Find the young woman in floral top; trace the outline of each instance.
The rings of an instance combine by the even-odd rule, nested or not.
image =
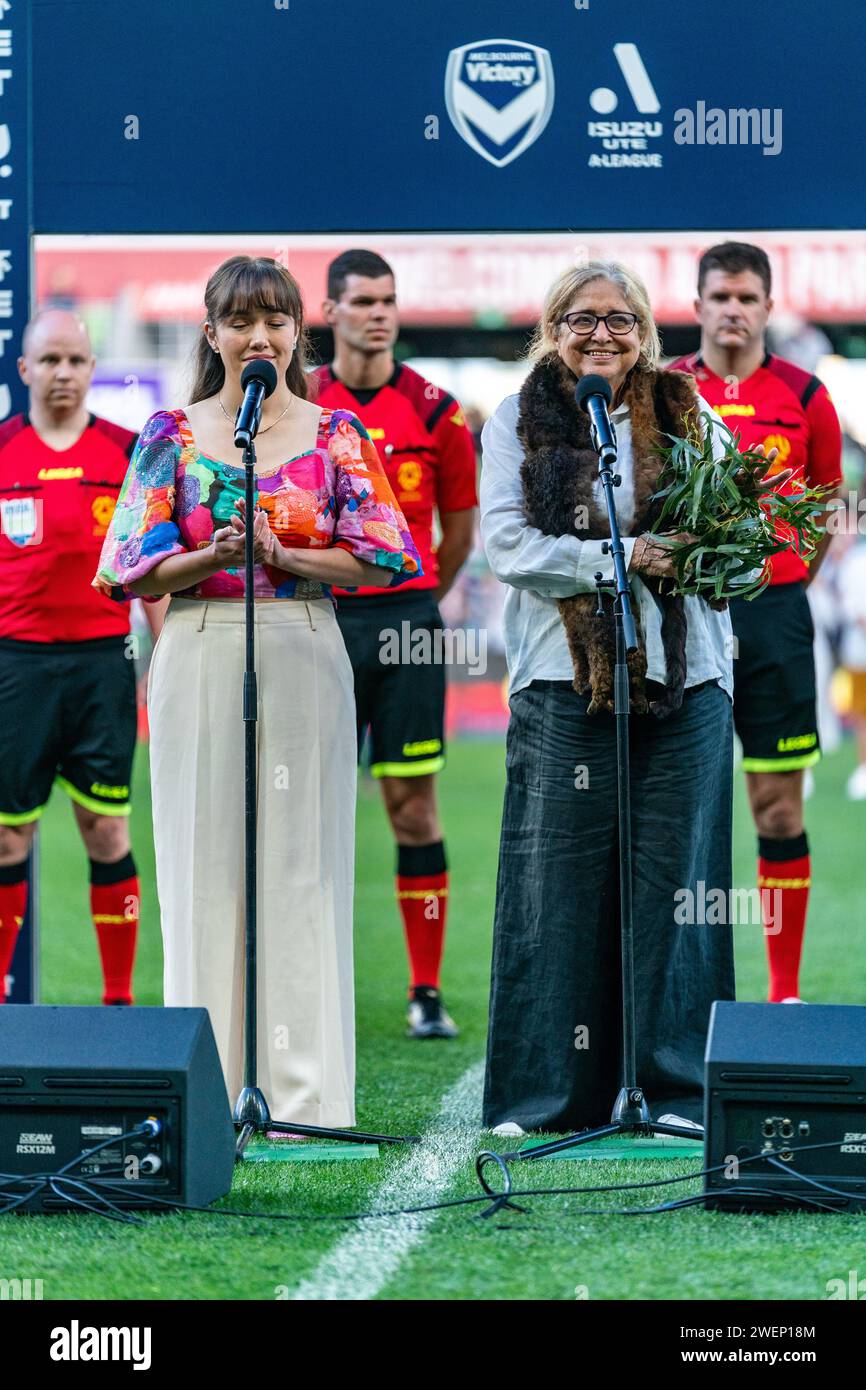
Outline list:
[[[354,1009],[352,952],[356,742],[352,672],[335,616],[331,585],[397,584],[418,573],[421,562],[366,429],[349,410],[321,410],[306,399],[304,313],[298,286],[287,270],[272,260],[236,256],[224,263],[209,280],[190,406],[154,414],[142,431],[106,537],[94,586],[118,599],[173,595],[151,665],[148,701],[156,867],[165,960],[165,1004],[208,1007],[232,1101],[243,1085],[244,967],[244,797],[242,696],[244,660],[244,470],[232,438],[242,370],[255,357],[273,361],[279,385],[264,404],[256,445],[257,498],[253,522],[258,690],[258,1078],[275,1119],[333,1126],[354,1124]]]

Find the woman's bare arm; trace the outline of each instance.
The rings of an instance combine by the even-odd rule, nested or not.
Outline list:
[[[216,558],[213,545],[205,549],[173,555],[162,560],[145,576],[126,586],[136,595],[144,597],[161,596],[194,587],[217,572],[229,562]]]
[[[354,587],[362,585],[387,586],[393,571],[358,559],[342,547],[330,547],[317,550],[286,547],[280,545],[274,549],[278,567],[305,578],[342,587]]]
[[[228,527],[216,534],[227,537],[202,550],[166,557],[147,575],[127,586],[131,591],[140,596],[159,596],[194,587],[228,566],[241,566],[244,562],[243,534],[228,540]],[[269,563],[286,571],[315,581],[347,587],[363,585],[386,586],[393,571],[361,561],[340,547],[328,547],[318,551],[283,547],[277,543]]]
[[[254,546],[254,557],[257,563],[266,563],[309,580],[346,587],[369,586],[388,587],[393,573],[389,567],[375,565],[359,560],[343,547],[337,545],[314,549],[286,547],[278,540],[270,525],[269,518],[263,510],[258,510],[253,524]],[[231,518],[225,534],[232,536],[233,540],[241,540],[245,533],[244,515],[245,506],[242,498],[236,504],[238,511]],[[225,533],[218,532],[217,537]]]

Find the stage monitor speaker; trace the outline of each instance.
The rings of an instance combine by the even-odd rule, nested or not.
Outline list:
[[[117,1139],[74,1170],[74,1175],[99,1187],[109,1181],[122,1185],[110,1199],[123,1208],[145,1207],[153,1197],[203,1206],[230,1191],[234,1163],[235,1135],[225,1083],[208,1014],[203,1008],[7,1005],[0,1007],[0,1174],[17,1176],[53,1172],[96,1145]],[[27,1211],[70,1210],[76,1203],[48,1189],[25,1206]],[[126,1140],[120,1138],[150,1117],[158,1122],[158,1134]],[[12,1185],[0,1176],[0,1188],[11,1193]]]
[[[715,1197],[707,1206],[722,1210],[791,1210],[801,1198],[834,1209],[863,1210],[866,1203],[866,1007],[843,1005],[786,1005],[716,1001],[712,1009],[705,1058],[705,1168],[723,1166],[705,1177],[705,1192]],[[778,1150],[775,1161],[742,1162],[747,1156]],[[814,1183],[835,1189],[828,1193]]]

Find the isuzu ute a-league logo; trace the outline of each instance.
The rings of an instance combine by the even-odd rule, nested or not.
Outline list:
[[[782,150],[782,108],[742,107],[723,109],[699,99],[694,108],[682,107],[674,111],[673,141],[675,145],[750,146],[760,147],[763,155],[777,156]],[[650,144],[662,138],[662,121],[630,119],[631,112],[620,107],[620,93],[602,85],[589,94],[589,106],[598,117],[609,117],[616,111],[620,119],[589,120],[587,128],[590,139],[600,142],[601,154],[594,149],[587,160],[590,168],[617,169],[661,169],[664,156]],[[613,51],[636,114],[640,116],[656,116],[660,109],[658,98],[637,46],[632,43],[617,43]]]
[[[445,97],[448,114],[456,130],[474,151],[500,169],[513,161],[532,145],[547,125],[553,107],[554,93],[553,70],[549,51],[535,45],[507,39],[491,39],[464,45],[451,51],[448,59],[445,81]]]
[[[590,168],[662,168],[663,155],[649,148],[648,142],[662,137],[662,121],[621,119],[617,120],[589,120],[588,131],[591,138],[600,141],[602,153],[591,152],[588,162]],[[632,43],[619,43],[614,46],[614,54],[636,111],[642,115],[655,115],[661,107],[636,45]],[[619,107],[619,96],[612,88],[599,87],[590,92],[589,105],[598,116],[609,116]]]

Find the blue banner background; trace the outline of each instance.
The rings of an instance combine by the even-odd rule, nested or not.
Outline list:
[[[41,232],[244,232],[386,230],[572,230],[861,228],[866,224],[860,154],[866,146],[866,104],[862,96],[866,48],[866,8],[848,0],[823,9],[810,0],[728,0],[723,5],[681,0],[592,0],[581,10],[570,0],[437,0],[367,0],[33,0],[34,66],[35,229]],[[486,161],[459,136],[446,111],[444,84],[449,51],[470,42],[501,37],[547,48],[552,58],[556,94],[548,125],[531,146],[503,169]],[[753,145],[676,145],[674,111],[706,107],[782,109],[782,149],[774,156]],[[589,168],[588,158],[601,142],[589,138],[590,92],[609,87],[619,99],[612,120],[661,120],[663,135],[646,143],[662,154],[663,168]],[[618,42],[635,42],[661,105],[657,117],[639,115],[612,50]],[[439,118],[438,139],[424,138],[430,115]],[[138,119],[138,138],[126,139],[129,115]]]

